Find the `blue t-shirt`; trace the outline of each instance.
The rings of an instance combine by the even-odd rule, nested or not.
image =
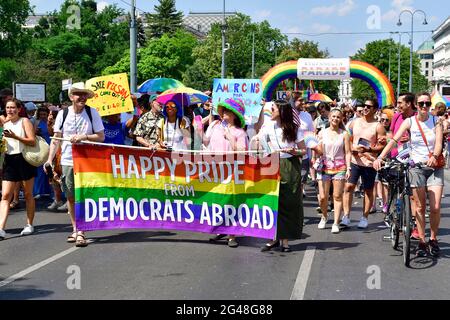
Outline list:
[[[126,126],[126,123],[108,124],[110,123],[104,122],[103,121],[105,138],[104,143],[123,145],[125,144],[125,136],[127,135],[128,129]]]

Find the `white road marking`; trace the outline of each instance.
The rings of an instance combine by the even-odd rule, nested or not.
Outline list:
[[[53,256],[34,265],[20,272],[13,275],[2,281],[0,281],[0,288],[9,284],[45,266],[55,261],[60,259],[65,256],[79,249],[78,247],[73,247],[69,249],[68,249]]]
[[[299,270],[295,284],[291,295],[290,300],[303,300],[307,285],[315,253],[316,247],[308,246],[304,254],[303,260]]]

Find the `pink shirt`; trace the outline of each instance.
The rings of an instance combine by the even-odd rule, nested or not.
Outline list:
[[[402,114],[400,113],[396,113],[393,118],[391,124],[390,131],[392,132],[392,136],[394,137],[404,120]],[[399,142],[398,141],[398,146],[392,149],[391,152],[391,157],[396,157],[398,154],[398,147],[401,147],[403,143]],[[409,138],[409,133],[405,131],[404,136],[405,136]],[[415,112],[414,115],[416,114]]]
[[[205,135],[208,140],[209,138],[208,150],[220,152],[221,151],[234,151],[231,147],[230,141],[225,138],[225,127],[218,121],[214,121],[208,128]],[[246,132],[242,128],[230,127],[229,129],[232,135],[236,139],[237,150],[248,150],[248,140]]]

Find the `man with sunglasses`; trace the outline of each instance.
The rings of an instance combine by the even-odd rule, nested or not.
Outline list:
[[[373,167],[373,162],[384,147],[386,132],[383,126],[379,123],[375,117],[378,107],[378,102],[374,99],[368,99],[364,104],[364,108],[362,113],[362,117],[355,120],[350,123],[349,128],[352,133],[351,139],[352,143],[352,156],[350,170],[350,176],[345,186],[343,203],[344,213],[341,223],[342,226],[348,227],[350,223],[349,216],[353,199],[353,193],[360,176],[362,180],[362,185],[364,192],[364,201],[363,214],[357,227],[364,229],[368,227],[368,217],[374,201],[373,190],[375,183],[376,171]]]

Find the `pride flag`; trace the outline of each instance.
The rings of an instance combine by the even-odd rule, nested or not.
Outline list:
[[[436,91],[435,90],[431,96],[433,108],[437,103],[441,102],[444,103],[448,108],[450,105],[450,101],[446,98],[439,94],[440,93]]]
[[[259,159],[245,155],[216,155],[212,156],[202,155],[178,154],[162,151],[138,150],[130,148],[80,144],[73,146],[74,171],[75,175],[75,205],[76,223],[79,230],[125,229],[134,228],[167,229],[211,233],[231,234],[273,239],[276,234],[278,208],[279,178],[278,158],[268,159]]]

